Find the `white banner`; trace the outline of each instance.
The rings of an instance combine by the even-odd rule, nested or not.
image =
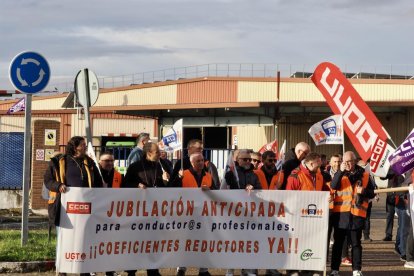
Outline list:
[[[344,142],[343,123],[341,115],[333,115],[329,117],[312,125],[308,132],[314,141],[316,145],[331,144],[343,144]]]
[[[250,193],[242,190],[203,191],[199,189],[108,189],[70,188],[69,192],[62,195],[61,223],[58,238],[58,254],[56,264],[58,272],[78,273],[140,269],[170,268],[179,266],[217,268],[261,268],[323,270],[326,262],[329,192],[275,191],[254,191]]]

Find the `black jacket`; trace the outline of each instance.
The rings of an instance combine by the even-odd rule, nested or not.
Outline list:
[[[301,161],[297,158],[294,150],[296,149],[292,148],[286,152],[284,165],[283,163],[282,168],[282,169],[284,173],[284,177],[283,182],[281,189],[281,190],[285,190],[286,188],[287,180],[292,171],[300,165]]]
[[[228,186],[229,185],[230,189],[245,189],[247,185],[247,184],[251,184],[254,188],[255,190],[257,189],[261,189],[261,185],[257,176],[253,171],[253,165],[251,165],[249,169],[246,169],[237,165],[236,165],[235,169],[236,168],[238,176],[238,182],[232,171],[228,171],[225,175],[225,179]]]
[[[74,160],[70,157],[66,155],[59,155],[59,156],[52,158],[46,171],[44,175],[44,182],[47,189],[53,192],[57,192],[56,198],[53,204],[49,208],[49,219],[55,221],[55,225],[59,225],[60,217],[60,209],[61,205],[60,200],[61,195],[59,191],[59,187],[64,183],[67,187],[81,187],[88,188],[89,184],[87,178],[87,174],[83,163],[77,165]],[[95,188],[96,187],[103,187],[102,179],[100,175],[97,167],[94,161],[90,157],[85,156],[87,162],[87,166],[90,172],[91,176],[91,186]],[[79,170],[79,174],[65,174],[65,179],[63,180],[60,179],[60,160],[64,158],[65,164],[65,172],[71,171],[74,172]]]
[[[126,175],[121,187],[130,188],[137,188],[139,183],[145,184],[148,188],[159,187],[164,187],[166,186],[163,180],[162,176],[163,172],[161,166],[159,162],[154,162],[150,161],[145,158],[133,163],[128,167]]]

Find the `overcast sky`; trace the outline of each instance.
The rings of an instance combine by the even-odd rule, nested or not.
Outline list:
[[[0,0],[0,89],[13,89],[8,78],[9,63],[18,53],[29,50],[40,53],[48,60],[52,74],[50,85],[63,89],[61,83],[73,82],[78,70],[86,67],[94,71],[99,78],[203,64],[228,63],[283,64],[293,64],[308,71],[313,71],[315,65],[324,61],[330,61],[343,68],[360,68],[365,65],[372,69],[374,65],[386,72],[393,65],[394,72],[398,68],[414,75],[413,31],[414,27],[414,0],[408,0],[313,0],[272,0],[223,0],[209,1],[153,0],[147,1],[69,0]]]

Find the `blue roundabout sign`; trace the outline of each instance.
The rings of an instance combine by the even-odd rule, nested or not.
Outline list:
[[[49,81],[50,77],[50,68],[46,59],[41,55],[35,52],[24,52],[17,55],[12,61],[10,65],[9,76],[12,83],[15,88],[20,91],[24,93],[30,94],[34,94],[42,91],[47,85]]]

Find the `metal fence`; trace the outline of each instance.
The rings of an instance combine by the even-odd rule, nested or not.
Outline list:
[[[0,155],[3,161],[0,167],[0,189],[14,190],[16,189],[21,191],[23,183],[23,168],[24,146],[24,133],[20,132],[12,133],[0,133]]]
[[[203,77],[276,77],[278,71],[282,77],[301,78],[309,78],[318,64],[291,64],[269,63],[214,63],[212,64],[206,64],[182,67],[177,67],[161,70],[98,78],[99,82],[101,88],[110,88],[126,86],[137,84],[153,83],[165,81]],[[357,65],[337,64],[348,78],[390,79],[396,78],[399,79],[414,79],[414,64],[403,64],[393,65],[389,64],[381,65]],[[66,82],[56,83],[51,82],[46,90],[55,91],[74,91],[73,78]]]

